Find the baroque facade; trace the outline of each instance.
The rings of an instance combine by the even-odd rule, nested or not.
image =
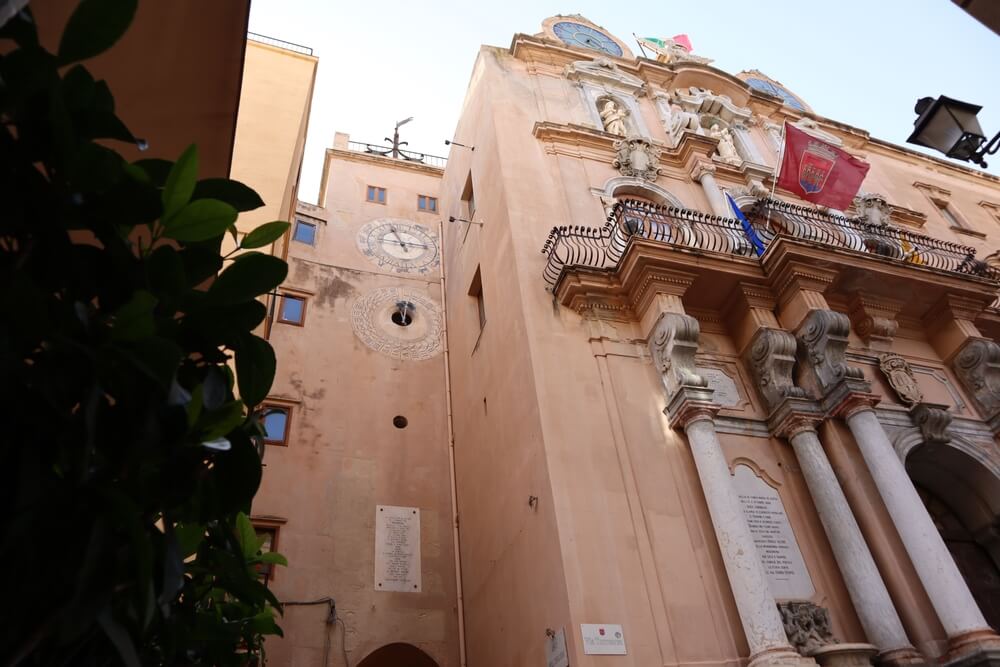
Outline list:
[[[340,135],[327,154],[319,206],[300,204],[289,247],[290,277],[275,305],[270,335],[279,359],[263,486],[254,508],[292,564],[269,583],[284,601],[337,600],[329,609],[285,608],[286,638],[269,645],[275,664],[395,665],[835,665],[1000,664],[1000,325],[996,232],[1000,219],[1000,178],[893,145],[812,111],[806,102],[758,71],[729,74],[674,43],[655,59],[634,56],[624,42],[580,16],[548,18],[537,35],[516,34],[509,48],[481,48],[446,167],[418,154],[389,155]],[[771,186],[785,122],[863,158],[872,168],[850,211],[821,210]],[[767,246],[759,257],[729,209],[728,192]]]

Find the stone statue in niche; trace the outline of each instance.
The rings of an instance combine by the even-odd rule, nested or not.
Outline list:
[[[628,114],[616,100],[609,98],[604,98],[599,102],[600,106],[599,114],[605,129],[609,133],[624,137],[627,135],[627,130],[625,120]]]
[[[862,193],[854,199],[854,205],[859,217],[863,218],[868,223],[878,227],[884,227],[889,226],[891,218],[891,207],[887,201],[882,195],[875,193]]]
[[[742,159],[736,149],[732,135],[729,129],[724,127],[715,122],[708,131],[709,136],[718,140],[718,154],[721,160],[729,164],[738,165],[742,164]]]
[[[828,610],[822,607],[806,601],[791,601],[777,604],[779,609],[786,634],[790,642],[801,655],[808,656],[827,645],[838,643],[833,635]]]
[[[913,372],[905,358],[897,354],[891,353],[886,353],[879,356],[879,367],[885,375],[890,385],[902,401],[911,407],[923,401],[923,395],[915,379]]]
[[[688,131],[695,133],[699,133],[700,127],[699,119],[697,114],[683,110],[679,105],[670,105],[670,119],[668,129],[668,134],[673,138],[678,139],[683,131]]]

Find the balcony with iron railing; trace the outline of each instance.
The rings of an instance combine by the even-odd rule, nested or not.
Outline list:
[[[407,150],[389,145],[382,145],[353,141],[348,141],[348,150],[402,160],[407,162],[423,164],[435,168],[444,169],[447,163],[447,158],[439,156]]]
[[[612,271],[620,264],[635,238],[659,242],[688,253],[755,258],[756,252],[740,222],[735,219],[715,216],[695,211],[630,200],[617,202],[603,227],[565,226],[552,229],[541,251],[547,256],[543,276],[550,288],[555,288],[566,273],[576,268]],[[757,201],[746,217],[765,247],[764,255],[758,258],[763,263],[775,240],[781,237],[860,255],[875,256],[893,263],[991,281],[994,292],[1000,273],[975,257],[975,249],[961,244],[945,241],[893,226],[872,224],[863,219],[837,216],[774,199],[765,198]]]

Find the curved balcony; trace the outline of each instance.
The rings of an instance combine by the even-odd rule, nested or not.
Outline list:
[[[612,270],[620,264],[634,238],[663,242],[687,253],[756,257],[754,249],[739,221],[689,210],[624,199],[616,204],[603,227],[563,226],[552,229],[542,249],[547,258],[543,276],[550,288],[555,288],[567,270],[575,267]],[[794,240],[865,255],[874,255],[896,263],[999,281],[1000,273],[975,257],[975,248],[937,239],[896,227],[876,225],[861,219],[830,215],[806,207],[766,198],[757,201],[746,218],[765,245],[765,254],[758,259],[765,262],[773,240],[783,236]]]

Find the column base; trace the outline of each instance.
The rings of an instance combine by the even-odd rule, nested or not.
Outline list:
[[[927,659],[918,651],[913,646],[890,650],[880,653],[874,658],[874,663],[880,667],[920,667],[928,665]]]
[[[873,645],[865,643],[840,643],[825,645],[809,654],[823,667],[871,667],[874,656],[878,653],[878,649]]]
[[[944,667],[1000,667],[1000,636],[990,629],[984,629],[966,633],[949,638],[949,645],[948,652],[939,660]]]
[[[790,646],[780,646],[765,650],[751,656],[747,667],[817,667],[816,661],[812,658],[803,656],[796,651]]]

